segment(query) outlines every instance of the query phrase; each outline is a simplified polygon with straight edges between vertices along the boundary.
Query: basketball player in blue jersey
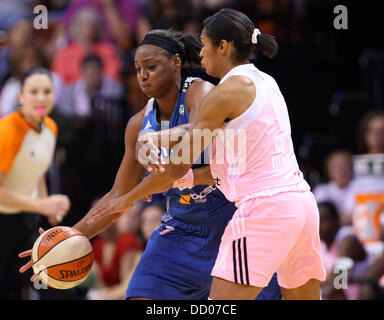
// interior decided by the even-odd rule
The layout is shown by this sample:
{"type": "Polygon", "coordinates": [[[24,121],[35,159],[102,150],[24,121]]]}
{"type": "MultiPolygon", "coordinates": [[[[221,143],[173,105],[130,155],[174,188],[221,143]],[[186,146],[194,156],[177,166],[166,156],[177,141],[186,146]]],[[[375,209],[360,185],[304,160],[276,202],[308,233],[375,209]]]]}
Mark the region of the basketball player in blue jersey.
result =
{"type": "MultiPolygon", "coordinates": [[[[145,180],[154,184],[168,181],[169,189],[165,194],[167,201],[167,212],[163,215],[161,226],[152,233],[145,250],[128,286],[126,298],[131,299],[207,299],[212,279],[210,274],[217,255],[221,237],[227,224],[236,209],[233,203],[229,202],[214,184],[209,185],[203,167],[209,168],[203,163],[193,166],[195,186],[189,188],[173,187],[172,182],[176,179],[167,172],[146,175],[145,180]]],[[[144,93],[151,98],[144,109],[131,118],[127,126],[125,136],[125,153],[112,189],[74,227],[91,239],[118,218],[108,215],[92,223],[87,223],[93,212],[110,201],[128,192],[142,180],[146,171],[137,160],[136,147],[138,137],[145,133],[186,124],[197,114],[202,97],[212,89],[213,85],[198,78],[189,77],[181,66],[185,65],[201,67],[199,54],[201,47],[199,40],[193,36],[167,30],[154,30],[147,34],[135,54],[135,63],[139,84],[144,93]]],[[[280,299],[280,289],[274,277],[271,283],[257,299],[280,299]]],[[[31,266],[30,261],[19,271],[23,272],[31,266]]],[[[161,157],[167,157],[167,150],[161,149],[161,157]]],[[[22,253],[22,257],[30,255],[30,251],[22,253]]],[[[184,166],[191,166],[180,164],[180,170],[185,170],[184,166]]]]}

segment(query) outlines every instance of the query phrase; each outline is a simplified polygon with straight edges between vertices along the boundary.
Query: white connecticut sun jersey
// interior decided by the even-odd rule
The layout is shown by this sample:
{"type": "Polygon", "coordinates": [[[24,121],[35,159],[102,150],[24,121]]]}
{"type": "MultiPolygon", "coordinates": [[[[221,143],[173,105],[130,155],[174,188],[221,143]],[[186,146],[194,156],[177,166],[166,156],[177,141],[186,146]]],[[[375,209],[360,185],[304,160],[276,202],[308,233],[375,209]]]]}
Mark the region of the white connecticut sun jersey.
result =
{"type": "Polygon", "coordinates": [[[224,124],[218,134],[214,137],[212,153],[211,170],[213,177],[219,181],[218,186],[229,200],[238,203],[257,197],[271,196],[281,192],[294,191],[306,191],[311,189],[304,179],[297,162],[291,137],[291,130],[288,112],[285,101],[275,80],[270,76],[259,70],[252,64],[245,64],[236,67],[231,70],[222,78],[221,83],[233,76],[243,76],[249,78],[253,83],[256,89],[256,96],[253,102],[245,112],[238,117],[224,124]]]}

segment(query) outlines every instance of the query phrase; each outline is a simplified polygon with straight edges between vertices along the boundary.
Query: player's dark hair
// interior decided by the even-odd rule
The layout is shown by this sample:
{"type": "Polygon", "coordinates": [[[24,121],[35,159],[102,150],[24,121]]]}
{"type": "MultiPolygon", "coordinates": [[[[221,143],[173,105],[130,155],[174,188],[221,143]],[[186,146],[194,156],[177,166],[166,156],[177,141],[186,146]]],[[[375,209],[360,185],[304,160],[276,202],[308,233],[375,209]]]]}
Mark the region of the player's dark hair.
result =
{"type": "Polygon", "coordinates": [[[165,38],[175,42],[179,46],[182,51],[180,56],[183,56],[183,66],[189,66],[194,68],[196,67],[200,68],[201,67],[200,63],[201,59],[199,54],[201,49],[201,43],[197,35],[193,34],[185,34],[181,32],[169,29],[165,30],[161,29],[156,29],[149,32],[148,34],[157,35],[165,38]]]}
{"type": "Polygon", "coordinates": [[[22,91],[26,80],[31,76],[36,74],[40,74],[47,75],[50,79],[52,82],[52,77],[51,73],[48,69],[41,67],[33,67],[24,73],[21,79],[21,89],[22,91]]]}
{"type": "Polygon", "coordinates": [[[225,40],[228,42],[232,42],[236,50],[234,60],[237,62],[241,62],[250,58],[253,48],[260,52],[267,57],[272,58],[277,54],[278,46],[274,36],[267,34],[261,34],[257,36],[257,44],[252,44],[252,37],[255,27],[254,23],[243,13],[232,9],[222,9],[204,20],[204,27],[207,35],[215,46],[218,46],[221,40],[225,40]]]}

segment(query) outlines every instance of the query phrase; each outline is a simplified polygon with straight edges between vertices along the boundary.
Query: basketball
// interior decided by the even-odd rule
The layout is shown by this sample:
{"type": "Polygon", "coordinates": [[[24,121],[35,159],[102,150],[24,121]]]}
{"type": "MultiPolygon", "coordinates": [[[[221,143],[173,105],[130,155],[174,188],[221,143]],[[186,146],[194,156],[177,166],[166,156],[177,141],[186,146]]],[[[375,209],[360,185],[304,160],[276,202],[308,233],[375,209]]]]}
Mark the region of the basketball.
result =
{"type": "Polygon", "coordinates": [[[46,231],[39,236],[35,242],[32,249],[32,253],[33,271],[43,283],[50,287],[58,289],[67,289],[75,287],[84,281],[87,277],[92,267],[94,257],[92,247],[88,239],[80,232],[74,228],[63,226],[56,226],[46,231]]]}

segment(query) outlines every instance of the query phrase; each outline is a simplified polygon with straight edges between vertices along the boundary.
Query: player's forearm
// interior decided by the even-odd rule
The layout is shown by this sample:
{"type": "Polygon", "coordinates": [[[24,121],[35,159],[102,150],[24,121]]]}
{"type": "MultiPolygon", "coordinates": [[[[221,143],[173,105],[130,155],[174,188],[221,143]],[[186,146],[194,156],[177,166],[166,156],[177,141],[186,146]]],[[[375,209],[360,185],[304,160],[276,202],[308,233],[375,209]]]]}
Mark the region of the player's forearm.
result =
{"type": "MultiPolygon", "coordinates": [[[[133,188],[142,178],[144,171],[139,170],[140,166],[133,171],[133,172],[130,177],[129,182],[122,185],[119,183],[115,183],[111,190],[100,199],[88,212],[80,221],[76,223],[73,227],[81,232],[89,239],[93,238],[100,233],[114,222],[112,215],[108,215],[104,216],[100,219],[95,221],[92,223],[88,223],[89,219],[94,211],[104,206],[111,200],[118,198],[125,194],[133,188]]],[[[119,176],[126,176],[126,172],[122,172],[119,176]]]]}
{"type": "MultiPolygon", "coordinates": [[[[93,238],[100,233],[110,225],[113,223],[113,216],[107,215],[100,219],[90,224],[87,223],[87,222],[91,215],[91,209],[81,220],[76,223],[73,227],[74,228],[81,232],[89,239],[93,238]]],[[[92,209],[103,205],[107,202],[114,197],[113,193],[114,192],[110,191],[95,204],[92,209]]]]}
{"type": "Polygon", "coordinates": [[[73,228],[74,228],[81,232],[89,239],[90,239],[96,236],[108,227],[113,223],[112,218],[113,220],[113,216],[109,215],[104,216],[100,219],[90,224],[88,224],[86,219],[90,217],[87,215],[73,226],[73,228]]]}
{"type": "Polygon", "coordinates": [[[142,199],[148,196],[148,195],[160,193],[162,192],[173,183],[173,176],[167,171],[163,173],[151,174],[144,179],[126,195],[125,200],[126,203],[133,203],[142,199]]]}

